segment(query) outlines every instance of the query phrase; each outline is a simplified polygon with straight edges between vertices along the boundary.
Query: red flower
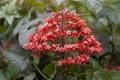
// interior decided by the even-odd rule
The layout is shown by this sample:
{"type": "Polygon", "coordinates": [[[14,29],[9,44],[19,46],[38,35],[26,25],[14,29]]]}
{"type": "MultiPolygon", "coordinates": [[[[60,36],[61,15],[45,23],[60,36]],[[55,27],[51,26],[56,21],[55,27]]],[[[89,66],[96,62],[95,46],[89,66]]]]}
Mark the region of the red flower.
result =
{"type": "MultiPolygon", "coordinates": [[[[45,19],[45,24],[43,25],[39,25],[37,30],[36,30],[34,34],[32,34],[27,38],[29,42],[29,43],[24,45],[24,49],[25,48],[34,52],[41,54],[41,52],[51,52],[49,51],[57,52],[63,54],[62,56],[66,57],[66,54],[71,54],[72,56],[71,52],[76,51],[78,51],[80,55],[73,57],[69,57],[64,59],[58,60],[58,65],[63,66],[61,65],[72,64],[82,64],[88,61],[89,57],[90,56],[86,55],[88,53],[100,53],[102,50],[101,45],[96,39],[92,34],[91,36],[91,31],[86,25],[86,21],[82,19],[76,14],[68,12],[66,12],[62,10],[63,11],[59,11],[52,14],[52,17],[47,17],[49,18],[45,19]],[[72,37],[78,38],[78,41],[69,43],[64,39],[66,38],[70,38],[68,39],[74,38],[72,37]],[[79,37],[82,36],[83,38],[84,39],[79,39],[79,37]],[[83,53],[85,53],[84,54],[80,54],[83,53]]],[[[60,56],[60,58],[62,58],[61,55],[57,54],[55,54],[60,56]]]]}
{"type": "Polygon", "coordinates": [[[78,65],[83,64],[84,64],[89,60],[89,56],[88,56],[84,54],[80,54],[80,56],[72,57],[67,58],[59,60],[58,63],[59,66],[69,65],[76,64],[80,64],[78,65]]]}

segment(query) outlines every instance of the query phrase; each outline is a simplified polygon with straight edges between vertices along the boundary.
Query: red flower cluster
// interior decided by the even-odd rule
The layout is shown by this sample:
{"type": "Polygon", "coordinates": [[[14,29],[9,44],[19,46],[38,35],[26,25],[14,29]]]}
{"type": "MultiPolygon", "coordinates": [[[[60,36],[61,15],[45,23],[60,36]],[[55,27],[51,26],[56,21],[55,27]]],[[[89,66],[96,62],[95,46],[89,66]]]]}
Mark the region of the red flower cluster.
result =
{"type": "Polygon", "coordinates": [[[86,26],[86,22],[83,19],[79,18],[79,15],[72,13],[61,10],[61,11],[56,12],[52,14],[52,17],[47,17],[49,18],[45,19],[45,24],[43,25],[39,25],[39,26],[35,33],[30,35],[27,39],[28,39],[29,43],[24,45],[24,49],[25,48],[34,52],[36,52],[40,54],[44,52],[49,52],[54,51],[52,52],[57,52],[59,53],[55,55],[58,55],[60,53],[64,55],[62,56],[66,56],[66,54],[73,54],[70,52],[77,51],[78,51],[80,54],[80,56],[70,57],[63,59],[58,60],[58,65],[63,66],[61,65],[78,64],[82,64],[86,62],[89,58],[88,54],[93,53],[100,53],[102,50],[101,45],[96,39],[92,34],[91,36],[91,30],[86,26]],[[78,41],[70,43],[66,43],[68,42],[63,38],[74,38],[72,37],[78,38],[78,40],[78,41]],[[82,35],[83,38],[81,39],[79,39],[82,35]],[[81,54],[81,53],[85,53],[83,54],[81,54]]]}
{"type": "Polygon", "coordinates": [[[66,58],[62,60],[62,59],[58,61],[58,65],[61,66],[68,64],[68,65],[77,64],[85,64],[85,61],[86,63],[89,59],[89,56],[88,56],[84,54],[80,54],[80,56],[72,57],[66,58]]]}

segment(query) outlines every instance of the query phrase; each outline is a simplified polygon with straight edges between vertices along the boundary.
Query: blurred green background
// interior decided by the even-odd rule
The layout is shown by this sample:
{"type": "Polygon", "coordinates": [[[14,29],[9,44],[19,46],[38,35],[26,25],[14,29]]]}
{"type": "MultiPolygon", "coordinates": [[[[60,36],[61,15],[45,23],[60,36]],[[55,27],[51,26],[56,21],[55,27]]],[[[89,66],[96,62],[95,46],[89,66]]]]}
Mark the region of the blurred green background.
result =
{"type": "Polygon", "coordinates": [[[0,80],[120,80],[120,0],[0,0],[0,80]],[[38,24],[42,23],[44,18],[48,17],[51,12],[55,12],[61,9],[64,8],[68,11],[71,11],[80,14],[80,17],[87,21],[89,27],[92,29],[93,33],[96,37],[101,43],[104,51],[99,55],[93,55],[87,65],[79,67],[75,65],[71,66],[68,70],[69,71],[65,71],[64,68],[58,67],[56,65],[48,55],[46,55],[41,59],[34,60],[32,54],[31,56],[31,52],[27,51],[24,49],[22,47],[24,43],[27,43],[26,38],[29,33],[33,33],[37,27],[38,24]]]}

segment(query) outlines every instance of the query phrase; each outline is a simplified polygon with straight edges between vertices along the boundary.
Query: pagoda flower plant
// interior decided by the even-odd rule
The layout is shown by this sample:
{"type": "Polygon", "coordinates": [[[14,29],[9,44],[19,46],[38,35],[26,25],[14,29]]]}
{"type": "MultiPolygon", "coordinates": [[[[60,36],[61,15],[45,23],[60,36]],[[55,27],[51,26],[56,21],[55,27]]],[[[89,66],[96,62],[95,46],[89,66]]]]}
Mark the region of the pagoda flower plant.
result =
{"type": "Polygon", "coordinates": [[[78,65],[82,65],[89,61],[91,55],[94,54],[98,54],[102,52],[102,48],[100,42],[97,41],[94,35],[91,34],[91,29],[87,27],[86,21],[82,19],[81,19],[79,15],[74,13],[68,12],[64,10],[60,10],[60,11],[52,13],[52,16],[49,17],[44,20],[44,24],[42,25],[38,25],[38,27],[36,31],[32,34],[31,34],[27,37],[28,43],[24,45],[24,48],[31,51],[33,54],[35,59],[36,58],[40,58],[44,56],[46,54],[50,56],[51,56],[50,54],[54,53],[54,57],[56,58],[52,59],[57,63],[57,65],[62,67],[63,66],[70,66],[75,64],[78,65]]]}

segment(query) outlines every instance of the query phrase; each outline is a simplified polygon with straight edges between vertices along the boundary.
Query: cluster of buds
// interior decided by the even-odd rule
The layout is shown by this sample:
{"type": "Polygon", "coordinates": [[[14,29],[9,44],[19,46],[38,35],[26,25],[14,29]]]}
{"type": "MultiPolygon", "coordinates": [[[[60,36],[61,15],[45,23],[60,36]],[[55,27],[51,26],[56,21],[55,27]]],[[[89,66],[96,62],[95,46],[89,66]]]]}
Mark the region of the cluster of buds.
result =
{"type": "Polygon", "coordinates": [[[57,60],[57,62],[59,66],[75,64],[83,64],[87,62],[89,60],[90,54],[97,53],[101,53],[102,50],[101,45],[96,39],[92,34],[91,36],[91,29],[87,27],[86,22],[86,21],[80,18],[78,14],[76,14],[64,11],[65,10],[62,10],[54,13],[52,13],[52,16],[45,19],[45,21],[44,25],[39,25],[37,30],[33,34],[29,35],[27,39],[29,43],[24,45],[24,49],[25,48],[31,51],[38,53],[39,55],[44,52],[47,53],[51,52],[55,52],[57,56],[58,54],[60,58],[60,59],[57,60]],[[72,37],[78,38],[78,40],[75,42],[68,43],[65,39],[65,38],[69,39],[74,38],[72,37]],[[70,56],[66,58],[65,56],[71,54],[75,51],[78,51],[79,53],[79,55],[77,56],[70,56]],[[79,39],[82,35],[83,38],[81,39],[79,39]],[[62,58],[60,55],[59,54],[62,54],[62,58]]]}

